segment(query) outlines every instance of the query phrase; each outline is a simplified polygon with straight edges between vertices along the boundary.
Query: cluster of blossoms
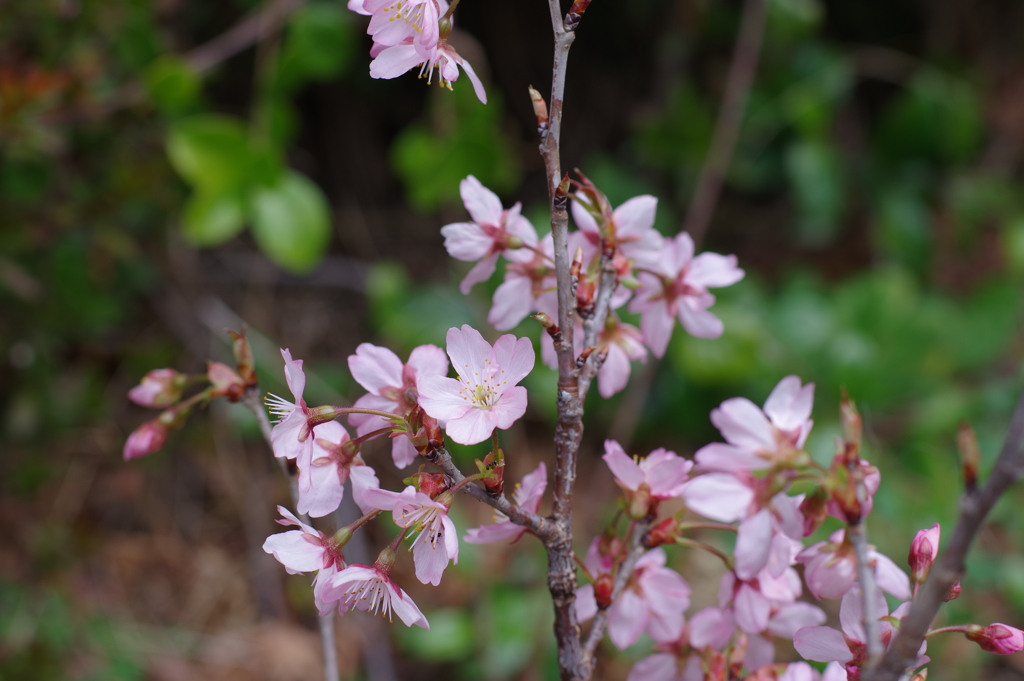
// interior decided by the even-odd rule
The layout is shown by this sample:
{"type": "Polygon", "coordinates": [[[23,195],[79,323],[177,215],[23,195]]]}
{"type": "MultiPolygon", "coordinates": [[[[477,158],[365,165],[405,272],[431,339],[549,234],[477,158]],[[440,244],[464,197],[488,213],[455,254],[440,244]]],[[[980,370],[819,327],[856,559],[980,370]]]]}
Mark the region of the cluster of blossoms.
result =
{"type": "Polygon", "coordinates": [[[438,84],[451,89],[451,83],[458,79],[460,67],[466,72],[480,101],[486,105],[486,94],[480,80],[468,62],[460,56],[448,42],[452,26],[452,7],[444,0],[349,0],[348,9],[371,18],[366,32],[374,38],[370,54],[374,58],[370,65],[370,75],[374,78],[389,79],[398,77],[419,66],[418,77],[426,77],[428,84],[432,81],[434,69],[438,70],[438,84]]]}
{"type": "MultiPolygon", "coordinates": [[[[631,361],[647,361],[648,348],[658,359],[665,354],[677,318],[689,334],[703,338],[716,338],[724,332],[722,322],[708,310],[716,300],[708,289],[728,286],[741,280],[745,273],[737,267],[736,258],[707,252],[696,256],[693,241],[685,231],[673,238],[663,237],[654,227],[657,199],[648,195],[634,197],[613,210],[605,197],[588,179],[582,176],[572,200],[572,216],[578,229],[569,234],[569,252],[575,254],[573,272],[578,282],[574,334],[576,348],[583,353],[583,320],[593,315],[603,266],[613,267],[618,283],[611,297],[609,312],[592,351],[604,358],[598,373],[598,389],[605,399],[622,390],[630,377],[631,361]],[[622,320],[616,311],[623,308],[640,316],[640,329],[622,320]]],[[[534,227],[520,212],[520,203],[504,210],[499,198],[471,175],[460,184],[461,195],[472,222],[448,224],[441,229],[449,255],[457,259],[476,263],[461,283],[461,290],[467,294],[474,284],[487,280],[494,273],[499,255],[507,261],[503,283],[496,289],[487,321],[499,330],[510,330],[534,311],[557,319],[553,241],[549,234],[540,240],[534,227]]],[[[542,357],[550,367],[558,364],[550,337],[542,338],[542,357]]]]}
{"type": "MultiPolygon", "coordinates": [[[[615,440],[605,441],[604,460],[623,494],[619,515],[590,545],[580,568],[588,583],[577,589],[575,607],[578,621],[604,627],[613,645],[625,650],[647,635],[655,651],[634,665],[628,681],[716,680],[857,681],[871,646],[889,646],[938,553],[940,526],[921,530],[910,545],[909,574],[874,548],[855,545],[881,481],[878,470],[860,455],[860,417],[848,399],[841,404],[844,434],[829,468],[816,463],[804,449],[812,424],[814,386],[788,375],[772,390],[762,408],[742,396],[726,400],[709,415],[725,440],[699,448],[691,461],[661,447],[644,458],[631,458],[615,440]],[[715,605],[689,615],[691,587],[670,565],[668,545],[709,551],[725,563],[715,605]],[[775,639],[787,639],[804,659],[829,664],[822,674],[804,662],[775,663],[775,639]],[[805,590],[816,599],[839,599],[840,630],[826,625],[825,611],[806,600],[805,590]],[[736,536],[729,551],[703,540],[709,530],[736,536]],[[804,546],[830,516],[838,527],[824,540],[804,546]],[[858,560],[863,560],[874,578],[858,583],[858,560]],[[901,602],[891,613],[883,591],[901,602]],[[808,491],[793,494],[797,481],[808,491]]],[[[505,457],[496,431],[510,428],[527,410],[527,390],[519,384],[535,366],[533,342],[507,333],[491,343],[469,325],[448,330],[445,349],[430,344],[416,347],[405,363],[389,349],[364,343],[347,360],[352,376],[367,392],[350,407],[307,405],[303,362],[281,349],[291,400],[271,395],[266,400],[277,421],[269,435],[274,455],[293,463],[298,476],[295,514],[280,506],[281,524],[298,528],[270,536],[263,546],[291,573],[313,573],[313,597],[321,616],[361,609],[428,629],[427,618],[391,576],[402,542],[409,540],[417,580],[438,586],[448,565],[459,560],[459,537],[449,513],[458,491],[481,482],[485,494],[504,501],[492,524],[468,530],[462,539],[470,543],[515,542],[530,530],[513,519],[538,513],[548,481],[544,462],[524,477],[508,502],[503,495],[505,457]],[[372,565],[346,564],[343,549],[356,530],[385,511],[400,531],[372,565]],[[386,490],[362,451],[365,442],[389,437],[393,464],[403,470],[422,457],[424,463],[400,491],[386,490]],[[452,468],[428,473],[426,463],[440,465],[446,435],[459,444],[494,443],[474,475],[452,479],[452,468]],[[307,522],[333,513],[344,498],[346,482],[363,517],[329,536],[307,522]],[[348,418],[353,437],[338,418],[348,418]]],[[[638,196],[615,209],[584,176],[573,196],[572,213],[579,229],[570,235],[576,303],[574,335],[582,340],[607,274],[614,273],[605,322],[593,347],[578,350],[604,358],[597,374],[601,395],[611,396],[627,384],[631,360],[664,355],[676,318],[692,335],[714,339],[723,332],[709,288],[728,286],[744,277],[733,256],[695,252],[688,234],[666,239],[653,229],[656,199],[638,196]],[[640,316],[640,329],[623,321],[616,311],[625,307],[640,316]]],[[[500,255],[508,264],[488,319],[498,330],[510,330],[533,311],[556,317],[552,237],[540,238],[517,204],[508,209],[472,176],[462,181],[462,196],[473,221],[443,226],[446,247],[455,258],[476,263],[461,284],[464,292],[493,275],[500,255]]],[[[237,369],[211,362],[205,376],[189,377],[170,369],[153,370],[129,395],[134,402],[165,411],[132,434],[125,446],[125,459],[159,450],[171,428],[179,427],[194,406],[221,396],[232,401],[255,397],[257,383],[251,351],[243,334],[233,334],[237,369]],[[184,400],[185,387],[201,380],[210,385],[184,400]]],[[[420,49],[444,38],[427,32],[442,7],[433,0],[388,4],[366,0],[357,6],[373,16],[370,27],[381,56],[389,49],[420,49]]],[[[1024,631],[998,623],[948,626],[928,633],[958,632],[993,653],[1024,650],[1024,631]]],[[[552,360],[552,334],[542,337],[542,354],[552,360]]],[[[923,643],[911,673],[929,661],[923,643]]]]}

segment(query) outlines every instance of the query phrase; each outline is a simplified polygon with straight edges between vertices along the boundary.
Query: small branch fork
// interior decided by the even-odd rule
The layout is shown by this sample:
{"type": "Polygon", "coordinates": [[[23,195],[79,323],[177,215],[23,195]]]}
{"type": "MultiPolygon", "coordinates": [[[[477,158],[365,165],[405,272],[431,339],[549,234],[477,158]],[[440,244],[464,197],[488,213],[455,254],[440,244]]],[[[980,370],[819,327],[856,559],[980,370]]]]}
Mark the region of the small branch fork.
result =
{"type": "Polygon", "coordinates": [[[986,516],[1004,492],[1024,475],[1024,393],[1015,408],[1004,444],[994,468],[984,487],[966,492],[960,500],[960,514],[950,542],[941,558],[930,570],[927,580],[914,599],[909,613],[902,621],[897,637],[878,666],[862,670],[862,681],[897,681],[908,667],[914,664],[918,656],[918,651],[928,629],[951,587],[965,573],[965,558],[986,516]]]}

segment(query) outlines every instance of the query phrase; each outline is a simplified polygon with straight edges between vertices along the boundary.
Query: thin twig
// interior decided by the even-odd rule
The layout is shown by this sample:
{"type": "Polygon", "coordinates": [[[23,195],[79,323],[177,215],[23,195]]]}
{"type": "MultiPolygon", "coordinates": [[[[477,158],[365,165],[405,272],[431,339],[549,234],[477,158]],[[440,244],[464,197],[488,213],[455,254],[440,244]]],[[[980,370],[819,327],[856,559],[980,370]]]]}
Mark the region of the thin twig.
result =
{"type": "Polygon", "coordinates": [[[1015,408],[1003,447],[992,472],[984,487],[962,496],[960,504],[961,510],[950,542],[940,560],[931,568],[928,578],[914,600],[909,613],[902,621],[898,635],[878,667],[862,670],[863,681],[895,681],[916,661],[921,643],[927,630],[953,584],[964,575],[966,556],[986,516],[1004,492],[1024,474],[1024,454],[1021,449],[1024,442],[1024,393],[1015,408]]]}
{"type": "MultiPolygon", "coordinates": [[[[334,642],[334,616],[333,611],[329,615],[318,617],[318,623],[322,644],[325,681],[339,681],[339,675],[337,663],[337,654],[334,642]]],[[[256,416],[261,432],[267,444],[273,452],[272,435],[272,429],[269,419],[260,401],[260,392],[258,388],[253,388],[246,391],[241,402],[256,416]]],[[[299,497],[297,476],[289,468],[285,459],[274,457],[288,482],[293,504],[297,509],[299,497]]],[[[308,525],[311,521],[307,514],[298,514],[299,519],[308,525]]]]}
{"type": "Polygon", "coordinates": [[[699,244],[707,230],[721,191],[723,179],[732,159],[749,93],[757,68],[764,31],[766,15],[764,0],[746,0],[724,94],[707,157],[701,171],[695,191],[685,220],[683,229],[699,244]]]}
{"type": "MultiPolygon", "coordinates": [[[[605,324],[610,308],[612,297],[618,284],[618,277],[614,266],[607,256],[603,255],[601,262],[601,273],[593,315],[584,321],[584,335],[583,348],[595,346],[599,335],[605,324]]],[[[578,382],[579,400],[581,404],[585,403],[590,386],[600,367],[596,365],[598,353],[593,353],[580,371],[578,382]]]]}
{"type": "MultiPolygon", "coordinates": [[[[611,602],[617,599],[629,581],[636,563],[645,552],[642,541],[644,536],[651,526],[653,520],[645,518],[637,523],[631,536],[627,554],[619,568],[614,581],[611,602]]],[[[607,625],[607,610],[599,610],[594,617],[584,648],[584,653],[589,660],[593,660],[597,647],[602,639],[607,625]]]]}
{"type": "Polygon", "coordinates": [[[847,527],[846,534],[853,545],[856,557],[856,571],[861,590],[862,606],[862,618],[865,632],[868,660],[873,662],[879,660],[883,651],[879,635],[878,614],[875,607],[876,603],[876,587],[871,561],[868,555],[868,546],[864,524],[862,520],[847,527]]]}

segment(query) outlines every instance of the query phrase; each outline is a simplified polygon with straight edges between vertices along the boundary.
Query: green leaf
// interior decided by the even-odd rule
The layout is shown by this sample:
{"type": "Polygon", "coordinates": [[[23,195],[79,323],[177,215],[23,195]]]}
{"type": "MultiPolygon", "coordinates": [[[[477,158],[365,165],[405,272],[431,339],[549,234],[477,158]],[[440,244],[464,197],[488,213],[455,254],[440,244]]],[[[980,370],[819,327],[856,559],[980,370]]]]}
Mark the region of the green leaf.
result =
{"type": "Polygon", "coordinates": [[[216,115],[198,115],[179,121],[171,127],[167,142],[167,151],[173,167],[183,178],[199,190],[212,194],[220,194],[258,183],[274,184],[280,171],[278,156],[269,149],[251,141],[242,120],[216,115]]]}
{"type": "Polygon", "coordinates": [[[197,73],[182,59],[172,55],[165,55],[150,65],[145,72],[145,84],[151,101],[165,114],[170,116],[179,115],[189,110],[196,102],[200,94],[201,81],[197,73]]]}
{"type": "Polygon", "coordinates": [[[306,273],[314,268],[326,250],[331,232],[330,209],[322,191],[309,179],[292,171],[286,171],[275,185],[258,189],[253,196],[253,218],[252,231],[259,247],[269,258],[284,269],[297,274],[306,273]]]}
{"type": "Polygon", "coordinates": [[[788,150],[786,156],[786,169],[793,187],[800,213],[797,232],[803,245],[819,247],[826,245],[836,236],[844,204],[842,171],[838,157],[833,148],[825,142],[804,140],[794,143],[788,150]]]}
{"type": "Polygon", "coordinates": [[[343,74],[352,61],[355,49],[353,32],[345,10],[338,5],[323,3],[312,3],[296,12],[290,20],[288,33],[283,47],[280,65],[279,84],[288,89],[294,89],[307,79],[321,80],[335,78],[343,74]]]}
{"type": "Polygon", "coordinates": [[[218,194],[196,193],[189,198],[184,209],[183,221],[184,233],[189,242],[196,247],[213,247],[229,240],[241,232],[244,226],[245,217],[244,204],[238,195],[232,193],[218,194]]]}

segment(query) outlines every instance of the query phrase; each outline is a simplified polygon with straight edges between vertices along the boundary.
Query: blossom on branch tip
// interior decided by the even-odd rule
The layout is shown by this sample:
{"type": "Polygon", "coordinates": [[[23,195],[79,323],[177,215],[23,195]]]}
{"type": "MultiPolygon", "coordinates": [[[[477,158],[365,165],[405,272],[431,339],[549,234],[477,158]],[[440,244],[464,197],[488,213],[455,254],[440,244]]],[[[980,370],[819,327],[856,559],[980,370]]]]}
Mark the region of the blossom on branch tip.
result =
{"type": "Polygon", "coordinates": [[[394,551],[386,548],[373,566],[354,564],[335,574],[326,589],[326,597],[331,601],[337,602],[339,609],[368,611],[374,614],[381,613],[391,621],[394,613],[408,626],[418,625],[429,630],[429,625],[425,617],[405,591],[400,588],[389,576],[395,560],[394,551]]]}
{"type": "Polygon", "coordinates": [[[370,66],[370,77],[381,79],[389,79],[399,77],[415,67],[420,67],[418,77],[427,77],[427,84],[431,84],[435,67],[438,72],[438,85],[452,89],[452,83],[458,79],[460,66],[470,79],[476,95],[482,103],[487,104],[486,94],[481,81],[469,63],[448,44],[447,38],[442,38],[424,53],[418,42],[414,38],[410,37],[397,44],[384,47],[378,51],[371,51],[371,55],[375,57],[370,66]]]}
{"type": "MultiPolygon", "coordinates": [[[[528,529],[513,523],[509,518],[499,511],[494,511],[494,524],[468,529],[463,539],[468,543],[478,544],[504,541],[514,544],[528,529]]],[[[517,483],[513,496],[513,503],[518,507],[527,512],[537,514],[547,483],[546,465],[542,461],[535,470],[524,476],[521,484],[517,483]]]]}
{"type": "Polygon", "coordinates": [[[664,239],[657,264],[638,273],[637,277],[641,285],[630,305],[630,312],[641,313],[641,327],[648,346],[657,358],[663,357],[668,345],[676,317],[690,335],[702,338],[718,338],[723,332],[723,322],[706,310],[714,304],[715,298],[707,289],[728,286],[741,280],[745,273],[736,266],[736,256],[724,256],[714,253],[703,253],[694,257],[694,243],[689,234],[682,232],[674,239],[664,239]]]}
{"type": "MultiPolygon", "coordinates": [[[[507,210],[502,208],[501,201],[495,193],[485,187],[474,176],[470,175],[460,182],[460,195],[473,222],[452,223],[440,228],[445,240],[444,245],[451,257],[468,262],[478,261],[459,285],[464,295],[476,284],[487,280],[494,273],[498,256],[507,250],[506,257],[516,252],[516,260],[531,260],[531,253],[522,250],[523,255],[518,255],[522,246],[535,247],[539,244],[536,232],[531,223],[521,215],[521,204],[517,203],[507,210]]],[[[553,246],[550,259],[553,264],[553,246]]]]}
{"type": "MultiPolygon", "coordinates": [[[[443,350],[435,345],[422,345],[413,350],[406,365],[389,349],[362,342],[348,359],[348,365],[353,378],[369,392],[354,403],[354,407],[394,413],[405,418],[418,404],[418,383],[425,375],[446,376],[449,368],[448,360],[443,350]]],[[[395,465],[404,469],[416,459],[418,452],[408,437],[400,436],[392,438],[392,455],[395,465]]],[[[349,415],[349,422],[357,428],[357,434],[361,436],[387,427],[391,424],[381,416],[354,413],[349,415]]]]}
{"type": "MultiPolygon", "coordinates": [[[[818,598],[841,598],[852,588],[856,577],[856,557],[853,545],[846,539],[846,529],[840,529],[830,535],[829,540],[817,543],[803,550],[797,557],[797,561],[804,565],[804,577],[809,590],[818,598]]],[[[868,559],[873,564],[876,583],[880,589],[902,600],[909,599],[911,594],[909,577],[890,559],[869,545],[867,552],[868,559]]]]}
{"type": "Polygon", "coordinates": [[[492,347],[478,331],[464,324],[461,329],[450,328],[446,337],[448,354],[458,375],[458,379],[432,375],[424,376],[419,383],[419,401],[424,411],[432,417],[447,422],[446,431],[455,442],[468,445],[486,440],[495,428],[506,429],[525,413],[527,402],[527,389],[517,384],[534,368],[535,354],[531,341],[527,338],[516,339],[511,333],[501,336],[492,347]]]}

